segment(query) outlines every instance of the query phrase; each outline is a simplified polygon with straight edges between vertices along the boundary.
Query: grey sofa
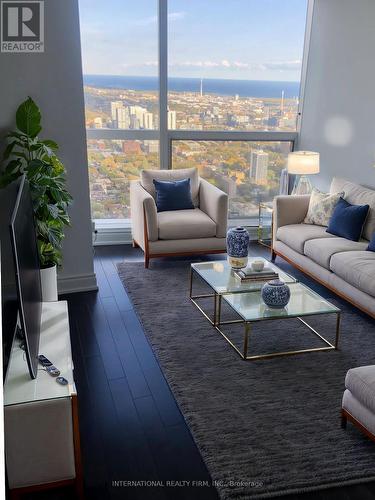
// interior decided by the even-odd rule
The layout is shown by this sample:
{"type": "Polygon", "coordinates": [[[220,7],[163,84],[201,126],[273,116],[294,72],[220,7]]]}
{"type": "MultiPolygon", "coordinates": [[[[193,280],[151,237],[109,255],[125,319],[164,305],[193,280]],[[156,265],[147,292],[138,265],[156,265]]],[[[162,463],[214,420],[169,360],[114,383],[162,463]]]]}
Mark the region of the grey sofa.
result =
{"type": "Polygon", "coordinates": [[[375,191],[353,183],[344,179],[334,178],[331,184],[330,193],[344,192],[346,200],[354,204],[370,204],[370,210],[362,234],[363,238],[359,242],[355,242],[329,234],[325,227],[303,223],[309,204],[309,195],[299,196],[279,196],[274,199],[273,238],[273,243],[272,247],[273,259],[278,255],[318,281],[371,316],[375,318],[375,253],[366,250],[370,239],[375,231],[375,191]]]}
{"type": "Polygon", "coordinates": [[[342,421],[342,427],[346,427],[347,421],[351,422],[361,430],[365,434],[373,440],[375,440],[375,365],[369,365],[350,369],[347,373],[345,381],[345,391],[343,395],[341,415],[342,421]]]}
{"type": "Polygon", "coordinates": [[[228,202],[228,195],[199,176],[196,168],[176,170],[142,170],[141,175],[141,180],[131,181],[130,196],[133,245],[141,247],[145,255],[145,267],[149,268],[149,260],[153,258],[178,255],[226,253],[226,241],[228,202]],[[157,212],[153,179],[164,181],[169,180],[179,180],[190,177],[191,191],[194,209],[157,212]]]}

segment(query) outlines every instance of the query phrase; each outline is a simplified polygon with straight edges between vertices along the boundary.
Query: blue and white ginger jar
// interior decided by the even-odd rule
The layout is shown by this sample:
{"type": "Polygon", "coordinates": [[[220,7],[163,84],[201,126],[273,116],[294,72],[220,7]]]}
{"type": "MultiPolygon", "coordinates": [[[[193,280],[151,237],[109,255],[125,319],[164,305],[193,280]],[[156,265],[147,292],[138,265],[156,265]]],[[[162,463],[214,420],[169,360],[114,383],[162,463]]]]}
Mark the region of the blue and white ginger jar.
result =
{"type": "Polygon", "coordinates": [[[282,281],[277,279],[268,282],[263,285],[261,292],[262,298],[265,304],[270,308],[276,309],[280,308],[284,308],[288,303],[290,299],[290,289],[287,284],[282,281]]]}
{"type": "Polygon", "coordinates": [[[250,239],[248,231],[243,227],[236,227],[228,230],[227,235],[227,247],[228,261],[233,269],[238,269],[245,268],[248,262],[248,251],[249,243],[250,239]]]}

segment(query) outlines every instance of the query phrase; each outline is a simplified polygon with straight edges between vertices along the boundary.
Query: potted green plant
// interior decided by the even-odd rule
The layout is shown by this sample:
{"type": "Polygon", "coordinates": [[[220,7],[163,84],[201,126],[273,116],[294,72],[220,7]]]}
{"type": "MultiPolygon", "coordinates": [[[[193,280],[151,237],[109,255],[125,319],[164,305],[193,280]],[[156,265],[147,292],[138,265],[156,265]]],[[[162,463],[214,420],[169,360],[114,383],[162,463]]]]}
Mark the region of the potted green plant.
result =
{"type": "Polygon", "coordinates": [[[16,124],[17,130],[10,132],[7,136],[8,143],[3,155],[3,164],[0,176],[0,187],[4,187],[21,175],[25,174],[29,183],[33,204],[37,239],[41,269],[42,292],[44,301],[52,301],[57,300],[57,267],[61,265],[62,255],[61,251],[65,227],[70,225],[68,207],[73,200],[66,187],[65,167],[56,155],[58,148],[57,143],[48,139],[40,140],[39,135],[42,129],[40,109],[29,96],[18,108],[16,114],[16,124]]]}

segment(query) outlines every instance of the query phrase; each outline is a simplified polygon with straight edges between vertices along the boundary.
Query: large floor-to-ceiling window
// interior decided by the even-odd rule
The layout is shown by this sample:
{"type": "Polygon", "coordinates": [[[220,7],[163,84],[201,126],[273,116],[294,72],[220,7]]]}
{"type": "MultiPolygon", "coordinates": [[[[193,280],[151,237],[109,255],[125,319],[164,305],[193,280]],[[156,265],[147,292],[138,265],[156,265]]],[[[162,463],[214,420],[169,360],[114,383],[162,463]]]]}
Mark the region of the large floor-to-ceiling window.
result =
{"type": "Polygon", "coordinates": [[[80,0],[80,9],[92,216],[99,223],[116,222],[118,227],[127,227],[131,216],[129,206],[129,183],[145,168],[170,168],[197,167],[201,175],[228,192],[230,200],[229,217],[245,219],[250,223],[257,217],[259,201],[269,201],[279,190],[280,175],[297,135],[301,106],[301,86],[308,0],[149,0],[109,0],[103,3],[96,0],[80,0]]]}

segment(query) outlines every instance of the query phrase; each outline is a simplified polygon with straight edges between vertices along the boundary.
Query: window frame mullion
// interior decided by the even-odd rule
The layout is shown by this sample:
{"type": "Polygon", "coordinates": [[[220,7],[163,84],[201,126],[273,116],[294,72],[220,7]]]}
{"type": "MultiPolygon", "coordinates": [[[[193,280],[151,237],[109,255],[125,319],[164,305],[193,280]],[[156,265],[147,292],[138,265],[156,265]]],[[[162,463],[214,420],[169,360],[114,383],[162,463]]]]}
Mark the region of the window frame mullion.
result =
{"type": "Polygon", "coordinates": [[[171,164],[168,131],[168,0],[158,0],[158,52],[159,74],[159,153],[160,169],[166,169],[171,168],[171,164]]]}

